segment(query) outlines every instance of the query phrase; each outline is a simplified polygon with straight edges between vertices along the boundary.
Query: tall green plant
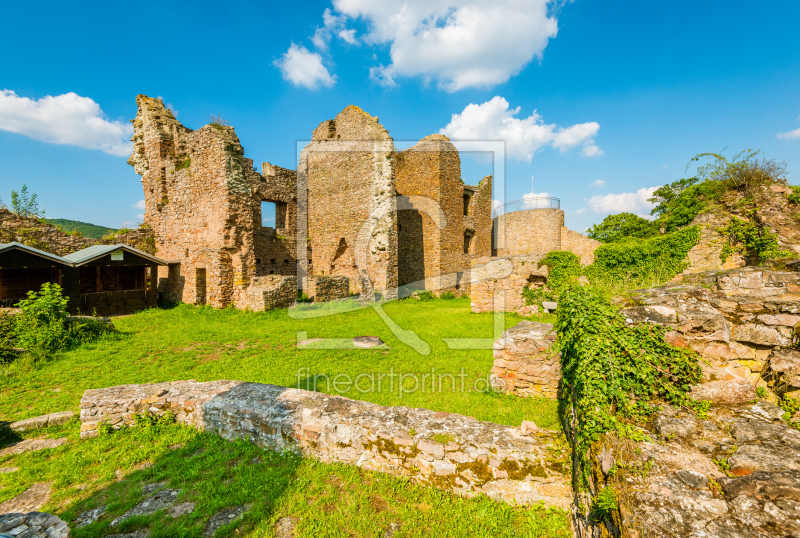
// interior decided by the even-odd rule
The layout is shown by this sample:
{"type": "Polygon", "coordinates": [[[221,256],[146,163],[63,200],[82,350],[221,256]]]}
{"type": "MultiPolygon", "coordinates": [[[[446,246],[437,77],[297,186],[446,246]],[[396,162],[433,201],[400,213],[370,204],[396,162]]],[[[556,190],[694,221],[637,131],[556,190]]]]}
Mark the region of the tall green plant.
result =
{"type": "Polygon", "coordinates": [[[19,191],[11,191],[11,211],[15,214],[22,217],[31,217],[35,216],[44,217],[44,211],[41,211],[38,205],[38,195],[35,193],[29,192],[25,183],[19,191]]]}
{"type": "Polygon", "coordinates": [[[66,347],[69,342],[69,333],[66,322],[67,315],[66,308],[69,299],[63,296],[61,287],[57,284],[44,283],[39,292],[31,291],[27,294],[28,298],[19,302],[18,306],[21,310],[15,321],[15,330],[16,340],[20,347],[25,348],[30,355],[36,360],[41,360],[66,347]]]}

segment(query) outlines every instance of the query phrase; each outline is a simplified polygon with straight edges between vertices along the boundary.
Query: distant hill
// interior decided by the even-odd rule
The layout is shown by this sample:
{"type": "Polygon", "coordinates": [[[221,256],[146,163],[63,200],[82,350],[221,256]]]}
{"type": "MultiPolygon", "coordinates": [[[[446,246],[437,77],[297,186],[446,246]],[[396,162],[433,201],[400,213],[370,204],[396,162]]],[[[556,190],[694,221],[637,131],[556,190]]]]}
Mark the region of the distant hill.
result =
{"type": "Polygon", "coordinates": [[[105,235],[116,230],[115,229],[106,227],[84,222],[65,219],[44,219],[50,224],[54,226],[60,226],[63,231],[69,233],[76,229],[85,237],[100,239],[105,235]]]}

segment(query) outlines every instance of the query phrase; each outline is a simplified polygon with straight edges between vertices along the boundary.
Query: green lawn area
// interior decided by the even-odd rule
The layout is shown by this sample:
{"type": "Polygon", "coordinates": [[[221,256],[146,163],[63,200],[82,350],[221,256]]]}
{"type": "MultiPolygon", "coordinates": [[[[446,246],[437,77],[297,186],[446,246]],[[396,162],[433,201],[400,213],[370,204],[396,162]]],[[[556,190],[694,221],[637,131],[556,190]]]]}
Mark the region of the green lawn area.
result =
{"type": "MultiPolygon", "coordinates": [[[[484,389],[492,363],[492,349],[449,349],[443,338],[493,338],[493,315],[469,313],[469,299],[407,300],[386,303],[382,308],[403,330],[413,331],[431,347],[427,355],[420,354],[397,339],[372,307],[328,317],[292,319],[286,310],[258,313],[182,305],[171,309],[147,311],[114,320],[118,333],[59,355],[32,370],[8,368],[0,378],[0,420],[16,420],[62,410],[78,410],[80,397],[86,389],[133,383],[148,383],[186,379],[202,381],[234,379],[290,386],[300,386],[386,405],[400,405],[459,413],[502,424],[517,425],[528,419],[544,428],[558,429],[556,401],[501,396],[484,389]],[[379,336],[391,349],[297,349],[297,332],[307,332],[306,338],[348,338],[367,335],[379,336]],[[337,375],[388,374],[406,375],[404,387],[364,383],[340,392],[333,382],[337,375]],[[430,375],[447,374],[440,390],[430,390],[430,375]],[[427,387],[414,389],[415,380],[427,373],[427,387]]],[[[267,451],[245,442],[232,443],[179,425],[130,428],[92,439],[79,440],[79,422],[32,432],[22,437],[67,437],[70,442],[58,448],[0,458],[0,466],[19,467],[19,471],[0,475],[0,502],[7,501],[37,482],[53,482],[53,495],[44,507],[71,523],[82,511],[107,505],[107,517],[86,527],[72,530],[74,538],[95,537],[149,527],[152,538],[200,536],[207,520],[221,509],[239,505],[253,505],[241,520],[222,529],[216,536],[275,536],[276,521],[289,516],[296,522],[296,536],[382,537],[392,524],[399,525],[393,536],[492,536],[559,537],[571,535],[567,514],[535,507],[514,507],[484,498],[466,499],[389,475],[267,451]],[[179,502],[195,502],[194,512],[174,519],[163,512],[135,518],[115,528],[108,523],[144,498],[143,485],[166,481],[166,487],[181,490],[179,502]]],[[[514,326],[521,318],[507,314],[504,326],[514,326]]],[[[0,439],[0,449],[10,441],[0,439]]]]}
{"type": "Polygon", "coordinates": [[[21,470],[0,475],[0,503],[39,482],[53,482],[53,495],[43,509],[60,516],[71,525],[73,538],[99,537],[114,533],[125,533],[149,527],[151,538],[185,538],[201,536],[207,520],[220,510],[249,504],[244,518],[219,530],[215,536],[275,537],[276,522],[288,516],[294,520],[296,537],[382,537],[391,525],[399,526],[393,537],[514,537],[547,538],[572,536],[567,515],[561,511],[532,507],[514,507],[484,498],[467,499],[387,475],[340,464],[325,464],[286,453],[266,451],[244,441],[230,442],[180,425],[130,428],[88,440],[79,440],[79,425],[76,421],[68,425],[41,430],[24,436],[68,437],[69,443],[54,449],[0,458],[0,466],[16,466],[21,470]],[[180,490],[176,503],[195,503],[193,513],[174,518],[162,511],[150,515],[133,517],[113,528],[109,524],[146,497],[143,486],[161,482],[165,488],[180,490]],[[85,527],[76,529],[75,520],[82,512],[106,506],[104,518],[85,527]]]}
{"type": "MultiPolygon", "coordinates": [[[[429,355],[422,355],[397,339],[373,308],[309,319],[292,319],[285,309],[259,313],[183,305],[167,310],[152,310],[113,320],[120,333],[62,354],[32,371],[7,374],[0,378],[0,420],[16,420],[69,409],[77,410],[82,393],[87,389],[126,384],[192,379],[203,381],[226,379],[266,383],[317,390],[386,405],[401,405],[458,413],[501,424],[519,425],[523,419],[533,421],[542,428],[559,429],[555,401],[501,396],[485,390],[493,360],[491,349],[450,350],[442,338],[493,338],[493,315],[471,313],[468,298],[422,301],[411,299],[386,303],[383,310],[403,329],[413,331],[431,347],[429,355]],[[339,338],[369,335],[378,336],[392,348],[388,350],[297,349],[297,331],[306,331],[308,338],[339,338]],[[348,387],[343,383],[334,383],[338,374],[342,380],[359,378],[357,387],[348,387]],[[396,373],[393,388],[385,375],[378,384],[378,374],[396,373]],[[401,374],[405,382],[402,392],[399,383],[401,374]]],[[[505,320],[506,328],[517,324],[522,318],[509,314],[505,320]]]]}

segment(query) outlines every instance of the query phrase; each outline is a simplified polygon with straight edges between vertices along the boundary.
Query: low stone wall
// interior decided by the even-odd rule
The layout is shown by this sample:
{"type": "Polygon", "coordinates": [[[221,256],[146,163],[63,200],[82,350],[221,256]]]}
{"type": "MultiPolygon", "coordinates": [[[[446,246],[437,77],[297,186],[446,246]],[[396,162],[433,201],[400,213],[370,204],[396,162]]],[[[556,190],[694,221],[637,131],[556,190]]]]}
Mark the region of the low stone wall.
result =
{"type": "Polygon", "coordinates": [[[560,367],[560,355],[551,349],[556,336],[553,324],[524,321],[503,333],[501,338],[495,342],[493,351],[494,361],[491,373],[492,386],[497,389],[520,396],[538,396],[556,399],[561,376],[560,367]]]}
{"type": "Polygon", "coordinates": [[[325,462],[340,462],[408,478],[469,497],[482,494],[510,503],[527,504],[540,502],[566,509],[571,504],[571,486],[559,462],[563,461],[557,433],[537,429],[531,422],[519,428],[478,421],[474,418],[442,412],[401,407],[387,407],[337,396],[270,385],[229,381],[206,383],[180,381],[148,385],[129,385],[87,391],[81,401],[82,437],[96,434],[98,424],[104,420],[117,427],[134,422],[134,413],[150,410],[159,414],[169,409],[182,422],[216,433],[227,439],[246,438],[262,448],[288,449],[325,462]]]}
{"type": "Polygon", "coordinates": [[[305,279],[303,291],[310,298],[318,302],[329,301],[349,297],[350,282],[349,278],[342,276],[313,276],[305,279]]]}
{"type": "Polygon", "coordinates": [[[538,262],[544,255],[527,256],[487,257],[476,259],[470,272],[471,282],[471,309],[473,313],[490,312],[515,312],[522,316],[527,316],[538,312],[540,305],[526,305],[522,295],[522,291],[526,285],[543,286],[547,279],[547,266],[538,267],[538,262]]]}
{"type": "Polygon", "coordinates": [[[249,309],[255,311],[263,311],[278,308],[287,308],[297,301],[297,278],[293,276],[269,275],[270,276],[255,277],[250,286],[243,290],[236,302],[236,307],[240,309],[249,309]]]}

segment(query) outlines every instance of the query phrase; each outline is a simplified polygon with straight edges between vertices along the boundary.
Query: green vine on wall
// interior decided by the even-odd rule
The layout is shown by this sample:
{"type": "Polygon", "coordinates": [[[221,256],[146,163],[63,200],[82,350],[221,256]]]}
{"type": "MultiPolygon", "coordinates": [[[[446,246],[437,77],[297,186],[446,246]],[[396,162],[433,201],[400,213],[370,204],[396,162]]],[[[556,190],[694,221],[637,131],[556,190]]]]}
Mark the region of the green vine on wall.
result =
{"type": "Polygon", "coordinates": [[[592,288],[575,286],[560,295],[557,322],[558,348],[561,353],[562,383],[563,390],[562,413],[566,432],[572,439],[576,452],[583,461],[585,470],[589,468],[587,457],[589,447],[605,433],[613,431],[622,437],[637,438],[635,424],[649,418],[663,402],[692,409],[702,414],[708,409],[708,403],[692,400],[687,393],[701,378],[698,354],[694,351],[669,344],[664,340],[665,328],[654,324],[627,325],[618,308],[592,288]]]}
{"type": "Polygon", "coordinates": [[[719,232],[727,239],[719,258],[725,263],[732,252],[737,252],[749,260],[760,263],[773,259],[792,256],[792,252],[781,249],[777,241],[778,236],[756,223],[754,211],[751,215],[752,219],[747,221],[734,217],[728,225],[719,232]]]}

